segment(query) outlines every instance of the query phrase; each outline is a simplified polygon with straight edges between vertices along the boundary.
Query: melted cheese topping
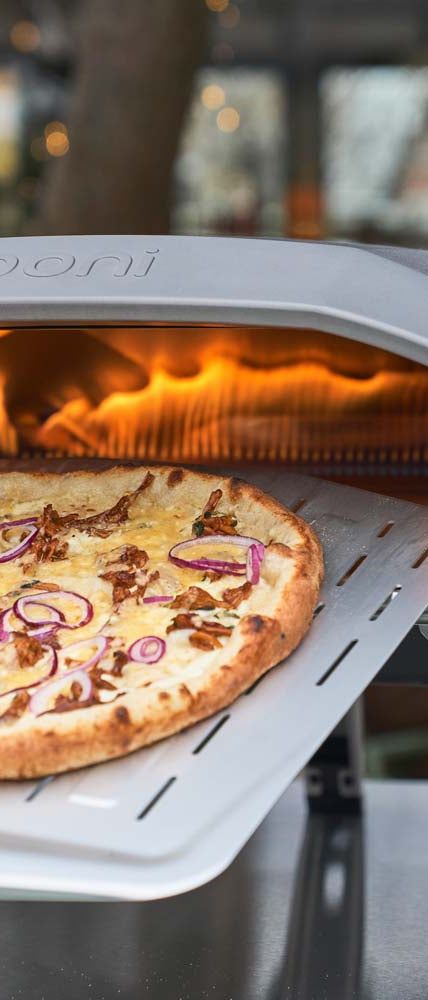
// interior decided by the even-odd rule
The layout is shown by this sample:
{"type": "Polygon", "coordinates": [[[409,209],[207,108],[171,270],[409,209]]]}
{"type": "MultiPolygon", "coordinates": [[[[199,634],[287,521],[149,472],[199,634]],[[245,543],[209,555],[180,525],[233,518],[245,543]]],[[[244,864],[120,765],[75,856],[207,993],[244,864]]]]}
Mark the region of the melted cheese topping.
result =
{"type": "MultiPolygon", "coordinates": [[[[150,685],[165,689],[183,682],[191,688],[192,680],[233,658],[242,642],[239,632],[239,619],[251,613],[269,614],[275,607],[286,578],[283,559],[279,573],[278,558],[266,549],[259,583],[252,588],[249,598],[241,602],[237,609],[221,609],[193,612],[205,620],[217,621],[233,628],[230,637],[220,636],[221,647],[204,652],[190,644],[188,630],[166,631],[174,617],[186,609],[171,609],[167,604],[145,604],[132,597],[113,607],[112,585],[98,577],[115,558],[114,550],[127,545],[134,545],[146,551],[149,558],[145,572],[159,571],[160,579],[148,585],[145,596],[168,592],[172,597],[196,584],[220,600],[225,589],[242,586],[246,576],[225,575],[216,581],[206,580],[204,571],[176,567],[167,557],[172,546],[191,537],[193,519],[197,513],[177,505],[173,490],[170,505],[161,507],[151,500],[149,488],[130,505],[127,522],[115,527],[105,539],[70,528],[59,536],[68,542],[68,554],[65,560],[32,564],[30,573],[23,573],[23,566],[30,561],[31,547],[24,556],[1,566],[0,587],[0,610],[10,607],[17,596],[34,594],[35,599],[44,582],[57,584],[61,589],[73,591],[86,597],[93,605],[94,615],[89,624],[72,630],[59,627],[55,635],[64,651],[60,663],[65,662],[67,646],[79,640],[101,634],[110,639],[110,660],[105,659],[106,676],[120,690],[150,685]],[[111,649],[127,649],[136,639],[155,634],[166,640],[166,651],[160,662],[150,665],[129,662],[123,669],[121,677],[111,677],[108,672],[112,665],[111,649]]],[[[245,549],[228,544],[226,535],[223,545],[204,545],[203,555],[241,562],[245,561],[245,549]]],[[[8,673],[19,674],[12,642],[0,644],[0,684],[3,691],[8,673]]],[[[34,514],[30,504],[19,504],[10,516],[16,518],[34,514]]],[[[64,602],[60,606],[69,621],[70,608],[64,602]]],[[[10,699],[4,696],[1,705],[5,710],[10,699]]],[[[100,692],[103,700],[109,700],[111,694],[100,692]]],[[[289,574],[293,572],[293,561],[290,557],[289,574]]],[[[78,515],[83,516],[89,511],[81,510],[78,515]]],[[[272,539],[262,538],[266,545],[272,539]]],[[[198,548],[191,555],[200,555],[198,548]]]]}

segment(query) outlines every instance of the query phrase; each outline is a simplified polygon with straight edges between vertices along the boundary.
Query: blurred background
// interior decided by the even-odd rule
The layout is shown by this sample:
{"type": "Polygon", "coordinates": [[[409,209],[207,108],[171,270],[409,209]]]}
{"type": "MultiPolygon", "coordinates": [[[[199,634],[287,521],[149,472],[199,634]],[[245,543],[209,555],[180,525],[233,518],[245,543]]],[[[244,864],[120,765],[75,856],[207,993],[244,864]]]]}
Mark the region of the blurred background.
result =
{"type": "Polygon", "coordinates": [[[424,245],[428,239],[428,8],[423,0],[282,0],[82,0],[0,0],[0,233],[146,232],[215,233],[333,238],[424,245]]]}
{"type": "MultiPolygon", "coordinates": [[[[332,239],[428,246],[428,6],[423,0],[239,0],[0,0],[0,235],[80,233],[191,233],[332,239]]],[[[428,690],[371,688],[366,703],[368,769],[370,774],[428,776],[428,690]]]]}

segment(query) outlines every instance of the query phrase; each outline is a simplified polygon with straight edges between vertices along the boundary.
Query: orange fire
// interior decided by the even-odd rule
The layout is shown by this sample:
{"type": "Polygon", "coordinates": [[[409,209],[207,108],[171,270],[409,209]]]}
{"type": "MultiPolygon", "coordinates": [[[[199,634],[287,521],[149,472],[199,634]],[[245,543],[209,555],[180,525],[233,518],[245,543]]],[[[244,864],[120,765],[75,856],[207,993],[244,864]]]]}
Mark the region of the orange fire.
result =
{"type": "MultiPolygon", "coordinates": [[[[42,369],[39,380],[16,374],[9,363],[9,382],[4,371],[0,390],[0,448],[3,454],[15,454],[28,448],[59,455],[116,457],[179,462],[275,460],[298,462],[420,461],[428,459],[428,371],[423,367],[388,356],[383,352],[312,333],[305,344],[288,341],[280,331],[260,332],[257,340],[239,330],[236,337],[204,333],[198,349],[191,356],[184,332],[158,335],[156,330],[127,331],[79,331],[73,343],[73,331],[56,332],[60,348],[44,388],[42,369]],[[87,339],[92,347],[85,359],[84,346],[87,339]],[[156,339],[162,350],[152,350],[156,339]]],[[[43,344],[42,331],[32,331],[33,359],[27,362],[30,371],[37,362],[37,334],[43,344]]],[[[193,330],[188,343],[198,344],[193,330]]],[[[52,344],[52,331],[44,331],[52,344]]]]}
{"type": "Polygon", "coordinates": [[[420,459],[427,436],[428,380],[392,372],[381,372],[364,381],[338,375],[319,365],[300,364],[289,368],[253,369],[225,358],[215,358],[196,376],[178,378],[162,370],[155,371],[146,387],[136,392],[114,392],[94,408],[83,398],[74,399],[46,421],[37,433],[36,443],[45,450],[76,455],[86,454],[117,457],[138,456],[152,460],[195,461],[202,459],[245,460],[329,460],[345,456],[350,460],[364,458],[367,453],[392,448],[409,450],[409,429],[412,435],[412,458],[420,459]],[[417,404],[425,395],[425,412],[411,417],[411,425],[396,408],[404,394],[417,404]]]}
{"type": "Polygon", "coordinates": [[[15,429],[10,422],[8,416],[5,405],[4,392],[4,386],[2,378],[0,373],[0,454],[9,455],[17,454],[18,448],[18,437],[15,429]]]}

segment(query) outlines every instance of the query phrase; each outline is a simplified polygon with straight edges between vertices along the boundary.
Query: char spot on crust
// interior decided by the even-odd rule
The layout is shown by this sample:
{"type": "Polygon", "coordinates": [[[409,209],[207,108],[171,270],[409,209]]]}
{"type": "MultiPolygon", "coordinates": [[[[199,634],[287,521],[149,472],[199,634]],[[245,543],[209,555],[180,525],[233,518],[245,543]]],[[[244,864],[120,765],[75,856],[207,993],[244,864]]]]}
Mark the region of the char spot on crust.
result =
{"type": "Polygon", "coordinates": [[[124,706],[120,706],[115,708],[114,714],[117,721],[121,723],[128,724],[130,720],[129,714],[127,708],[124,706]]]}
{"type": "Polygon", "coordinates": [[[193,697],[191,692],[189,689],[186,684],[182,683],[179,690],[182,695],[188,696],[191,700],[193,697]]]}
{"type": "Polygon", "coordinates": [[[241,478],[237,477],[231,477],[230,481],[230,491],[232,499],[237,498],[240,496],[244,482],[241,478]]]}
{"type": "Polygon", "coordinates": [[[170,696],[169,692],[164,691],[160,691],[158,697],[160,701],[166,701],[170,700],[170,696]]]}
{"type": "Polygon", "coordinates": [[[151,471],[147,471],[145,477],[143,481],[138,488],[137,492],[141,492],[148,488],[154,481],[155,477],[151,471]]]}
{"type": "Polygon", "coordinates": [[[248,626],[249,630],[256,633],[260,632],[263,628],[265,623],[264,619],[259,615],[253,615],[248,618],[248,626]]]}
{"type": "Polygon", "coordinates": [[[168,487],[173,487],[181,482],[183,478],[184,473],[182,469],[173,469],[169,474],[167,478],[167,483],[168,487]]]}

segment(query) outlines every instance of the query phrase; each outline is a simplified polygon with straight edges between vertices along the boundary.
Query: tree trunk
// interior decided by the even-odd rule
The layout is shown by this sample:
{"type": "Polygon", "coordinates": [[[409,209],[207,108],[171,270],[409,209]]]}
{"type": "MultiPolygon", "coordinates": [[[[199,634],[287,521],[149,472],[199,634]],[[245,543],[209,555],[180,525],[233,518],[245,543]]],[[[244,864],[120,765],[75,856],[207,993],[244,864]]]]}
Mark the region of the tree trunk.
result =
{"type": "Polygon", "coordinates": [[[172,171],[195,71],[203,56],[205,31],[205,4],[201,0],[82,0],[74,87],[69,116],[70,149],[68,153],[46,166],[43,190],[37,214],[31,225],[31,233],[58,234],[105,233],[163,233],[168,231],[172,171]]]}

